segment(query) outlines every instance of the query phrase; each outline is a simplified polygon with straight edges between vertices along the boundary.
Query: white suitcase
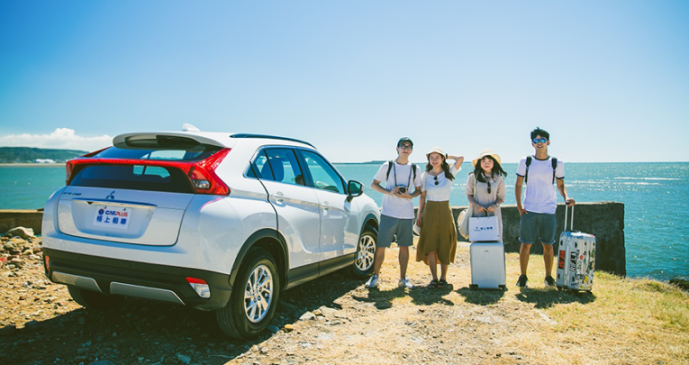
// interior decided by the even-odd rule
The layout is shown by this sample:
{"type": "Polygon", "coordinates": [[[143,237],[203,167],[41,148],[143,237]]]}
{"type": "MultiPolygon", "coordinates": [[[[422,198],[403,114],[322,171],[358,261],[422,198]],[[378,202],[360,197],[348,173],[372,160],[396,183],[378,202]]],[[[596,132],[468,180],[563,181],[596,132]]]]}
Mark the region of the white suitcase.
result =
{"type": "Polygon", "coordinates": [[[568,207],[565,205],[565,230],[561,235],[559,240],[557,274],[556,284],[559,290],[566,289],[591,292],[593,284],[595,263],[596,247],[596,241],[595,236],[577,231],[573,231],[574,207],[572,207],[572,215],[570,225],[571,231],[567,231],[567,215],[568,207]]]}
{"type": "Polygon", "coordinates": [[[504,246],[502,242],[475,242],[470,245],[471,281],[470,289],[494,289],[505,290],[506,286],[505,261],[504,246]]]}

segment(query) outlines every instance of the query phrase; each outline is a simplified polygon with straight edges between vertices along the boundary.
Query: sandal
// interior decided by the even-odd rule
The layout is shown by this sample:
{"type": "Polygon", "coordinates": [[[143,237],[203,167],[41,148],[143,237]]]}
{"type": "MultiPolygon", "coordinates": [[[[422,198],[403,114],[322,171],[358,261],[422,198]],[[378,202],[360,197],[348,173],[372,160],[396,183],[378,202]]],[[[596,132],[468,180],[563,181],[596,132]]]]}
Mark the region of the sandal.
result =
{"type": "Polygon", "coordinates": [[[447,286],[448,284],[446,280],[442,279],[440,280],[439,280],[437,285],[439,288],[443,288],[447,286]]]}
{"type": "Polygon", "coordinates": [[[438,281],[434,279],[427,285],[427,288],[432,289],[438,288],[439,281],[438,283],[438,281]]]}

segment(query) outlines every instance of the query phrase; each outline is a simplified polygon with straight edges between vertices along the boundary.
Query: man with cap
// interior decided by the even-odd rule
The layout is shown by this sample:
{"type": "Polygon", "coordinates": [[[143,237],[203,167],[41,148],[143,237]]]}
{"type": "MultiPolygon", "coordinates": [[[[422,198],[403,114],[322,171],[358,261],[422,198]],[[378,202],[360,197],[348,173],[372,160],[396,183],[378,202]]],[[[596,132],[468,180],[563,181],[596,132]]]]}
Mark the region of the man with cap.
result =
{"type": "Polygon", "coordinates": [[[573,206],[576,201],[568,196],[564,181],[564,163],[548,155],[548,148],[550,141],[549,133],[537,127],[530,135],[535,154],[521,159],[518,167],[515,191],[517,206],[520,216],[520,264],[521,274],[516,284],[519,287],[526,287],[528,282],[527,273],[531,246],[538,238],[542,244],[544,249],[543,255],[545,267],[545,287],[552,287],[556,285],[552,275],[554,257],[553,246],[556,240],[556,224],[557,192],[562,196],[568,206],[573,206]],[[522,202],[522,191],[523,184],[527,184],[523,205],[522,202]]]}
{"type": "Polygon", "coordinates": [[[383,163],[376,174],[371,185],[372,189],[383,194],[383,199],[381,211],[381,218],[377,240],[374,262],[374,273],[365,285],[369,288],[374,288],[379,285],[380,277],[380,270],[385,257],[385,249],[390,247],[395,235],[397,238],[397,244],[400,250],[399,255],[400,278],[397,286],[405,288],[413,288],[413,284],[406,278],[406,272],[409,259],[409,248],[413,243],[413,230],[414,208],[412,199],[420,195],[421,173],[420,168],[408,160],[413,150],[413,142],[407,137],[403,137],[398,142],[396,150],[398,155],[396,159],[383,163]],[[381,186],[381,182],[385,182],[385,187],[381,186]],[[409,190],[413,187],[414,191],[409,190]]]}

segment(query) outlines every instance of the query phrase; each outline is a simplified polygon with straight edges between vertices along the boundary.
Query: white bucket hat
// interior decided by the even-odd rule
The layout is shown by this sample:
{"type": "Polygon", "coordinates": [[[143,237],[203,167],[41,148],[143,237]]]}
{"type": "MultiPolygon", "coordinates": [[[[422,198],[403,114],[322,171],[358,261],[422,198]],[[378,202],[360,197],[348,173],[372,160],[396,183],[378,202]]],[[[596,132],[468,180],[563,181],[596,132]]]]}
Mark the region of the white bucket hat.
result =
{"type": "Polygon", "coordinates": [[[437,153],[444,157],[443,158],[447,159],[447,154],[442,150],[443,149],[435,145],[430,151],[426,153],[428,159],[431,153],[437,153]]]}
{"type": "Polygon", "coordinates": [[[472,160],[472,166],[475,167],[477,162],[481,160],[483,157],[490,156],[497,161],[497,163],[501,165],[501,160],[499,155],[495,153],[490,149],[486,149],[482,150],[478,157],[476,159],[472,160]]]}

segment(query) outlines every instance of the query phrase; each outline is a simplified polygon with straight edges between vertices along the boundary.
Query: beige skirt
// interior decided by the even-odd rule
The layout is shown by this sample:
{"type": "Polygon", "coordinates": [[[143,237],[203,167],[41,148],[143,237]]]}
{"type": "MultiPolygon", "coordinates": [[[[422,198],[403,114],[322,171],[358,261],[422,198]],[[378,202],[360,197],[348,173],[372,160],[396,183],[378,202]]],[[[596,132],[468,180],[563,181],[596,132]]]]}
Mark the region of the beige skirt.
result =
{"type": "Polygon", "coordinates": [[[452,212],[449,201],[427,201],[424,208],[420,237],[418,243],[416,261],[423,261],[428,264],[427,255],[435,250],[438,261],[443,264],[447,265],[454,262],[457,244],[457,239],[456,228],[452,212]]]}

